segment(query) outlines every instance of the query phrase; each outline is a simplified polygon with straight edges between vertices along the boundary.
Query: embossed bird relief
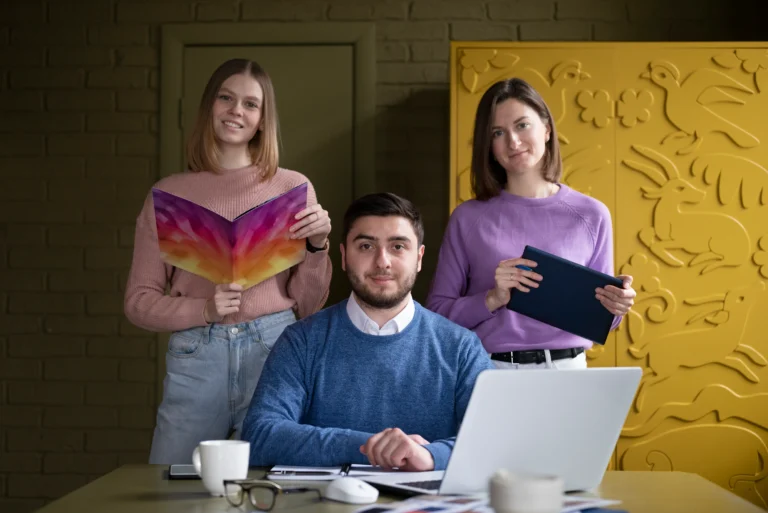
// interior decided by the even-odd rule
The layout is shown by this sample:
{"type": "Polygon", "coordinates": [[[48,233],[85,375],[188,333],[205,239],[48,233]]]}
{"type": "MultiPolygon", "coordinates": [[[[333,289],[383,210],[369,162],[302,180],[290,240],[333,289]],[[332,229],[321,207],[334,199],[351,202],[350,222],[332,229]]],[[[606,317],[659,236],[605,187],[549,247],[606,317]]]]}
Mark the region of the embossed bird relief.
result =
{"type": "Polygon", "coordinates": [[[639,239],[650,251],[667,265],[680,267],[686,264],[672,254],[671,250],[680,250],[695,255],[687,264],[691,267],[705,263],[699,274],[704,274],[725,266],[739,266],[747,262],[750,255],[750,245],[748,233],[740,221],[729,215],[717,212],[689,210],[683,206],[701,204],[707,193],[681,177],[677,167],[670,159],[653,149],[639,145],[633,145],[632,150],[654,162],[659,168],[629,158],[623,161],[624,165],[642,174],[655,183],[656,187],[642,187],[643,197],[657,201],[652,213],[653,225],[642,229],[638,234],[639,239]]]}
{"type": "Polygon", "coordinates": [[[744,97],[754,94],[753,90],[722,72],[709,68],[699,68],[681,80],[681,74],[677,67],[668,61],[659,60],[649,63],[648,70],[641,74],[640,78],[648,79],[666,91],[665,111],[669,121],[679,129],[663,138],[662,145],[674,140],[682,141],[687,144],[678,150],[677,154],[682,155],[696,151],[700,146],[705,136],[713,132],[724,133],[733,143],[742,148],[751,148],[759,145],[759,139],[714,110],[711,106],[721,103],[745,104],[744,97]]]}
{"type": "Polygon", "coordinates": [[[749,285],[735,288],[725,293],[699,298],[687,299],[683,302],[694,307],[714,302],[716,306],[695,315],[688,320],[687,325],[703,320],[713,327],[679,331],[664,335],[639,347],[629,347],[628,352],[637,359],[648,357],[648,366],[645,370],[635,401],[635,409],[638,413],[642,410],[647,388],[668,379],[681,367],[696,368],[712,363],[717,363],[732,369],[751,382],[758,382],[759,378],[749,366],[733,353],[740,353],[757,366],[764,367],[768,362],[758,350],[742,342],[747,319],[753,306],[765,291],[765,282],[759,281],[749,285]]]}

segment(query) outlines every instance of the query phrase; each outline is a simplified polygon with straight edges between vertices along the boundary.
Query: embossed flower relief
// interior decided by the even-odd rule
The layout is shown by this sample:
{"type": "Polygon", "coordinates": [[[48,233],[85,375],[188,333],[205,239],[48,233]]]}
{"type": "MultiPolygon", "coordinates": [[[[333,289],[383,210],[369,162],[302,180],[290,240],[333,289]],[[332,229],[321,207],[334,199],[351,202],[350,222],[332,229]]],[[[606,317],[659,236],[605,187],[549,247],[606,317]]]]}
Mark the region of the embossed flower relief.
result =
{"type": "Polygon", "coordinates": [[[741,66],[743,70],[749,73],[754,73],[761,69],[768,69],[768,50],[760,48],[754,49],[737,49],[732,52],[720,54],[713,57],[713,61],[722,67],[730,69],[741,66]]]}
{"type": "Polygon", "coordinates": [[[754,263],[759,266],[759,272],[763,277],[768,278],[768,235],[765,235],[760,238],[758,242],[758,246],[759,250],[754,253],[753,258],[754,263]]]}
{"type": "Polygon", "coordinates": [[[477,73],[484,73],[489,69],[491,60],[496,56],[497,50],[464,50],[460,62],[463,68],[472,69],[477,73]]]}
{"type": "MultiPolygon", "coordinates": [[[[647,331],[647,320],[658,324],[667,321],[676,310],[676,300],[669,290],[662,287],[658,276],[660,269],[658,263],[650,259],[647,254],[638,252],[632,255],[626,263],[621,266],[620,274],[633,276],[633,286],[638,292],[635,302],[635,307],[628,312],[626,320],[619,325],[619,331],[626,332],[627,336],[632,344],[637,344],[643,340],[647,331]]],[[[588,352],[587,356],[590,360],[598,358],[602,352],[602,348],[599,352],[588,352]]]]}
{"type": "Polygon", "coordinates": [[[764,48],[749,48],[745,49],[738,49],[731,52],[719,54],[712,57],[713,61],[720,66],[727,69],[732,69],[740,67],[744,71],[748,73],[754,74],[755,84],[759,92],[768,91],[768,51],[764,48]]]}
{"type": "Polygon", "coordinates": [[[658,263],[652,260],[644,253],[636,253],[632,255],[627,263],[623,265],[620,272],[625,275],[629,275],[633,277],[633,285],[638,291],[652,293],[656,292],[660,287],[660,281],[657,275],[660,271],[658,263]]]}
{"type": "Polygon", "coordinates": [[[642,90],[638,92],[633,89],[628,89],[621,93],[620,99],[617,103],[617,116],[625,127],[632,128],[639,122],[647,122],[651,115],[649,107],[653,104],[654,99],[652,94],[646,90],[642,90]]]}
{"type": "Polygon", "coordinates": [[[583,109],[580,116],[581,120],[588,123],[591,122],[598,128],[603,128],[607,126],[613,116],[613,103],[608,92],[604,90],[593,91],[583,90],[577,95],[577,102],[583,109]]]}
{"type": "Polygon", "coordinates": [[[652,260],[645,253],[635,253],[630,258],[628,262],[621,267],[620,273],[624,275],[630,275],[634,277],[633,285],[638,292],[635,302],[635,307],[628,312],[626,319],[627,334],[632,344],[637,344],[645,337],[647,330],[647,320],[656,324],[668,321],[676,311],[677,301],[670,290],[661,286],[661,282],[658,276],[660,269],[658,263],[652,260]]]}
{"type": "Polygon", "coordinates": [[[512,67],[521,59],[517,55],[507,52],[501,52],[495,49],[464,49],[459,63],[463,67],[462,74],[462,83],[469,92],[473,93],[481,88],[484,84],[488,82],[488,78],[481,79],[482,76],[488,73],[494,68],[497,70],[504,70],[512,67]]]}
{"type": "Polygon", "coordinates": [[[735,51],[737,58],[742,59],[742,68],[749,73],[754,73],[761,69],[768,69],[768,50],[762,49],[740,49],[735,51]]]}

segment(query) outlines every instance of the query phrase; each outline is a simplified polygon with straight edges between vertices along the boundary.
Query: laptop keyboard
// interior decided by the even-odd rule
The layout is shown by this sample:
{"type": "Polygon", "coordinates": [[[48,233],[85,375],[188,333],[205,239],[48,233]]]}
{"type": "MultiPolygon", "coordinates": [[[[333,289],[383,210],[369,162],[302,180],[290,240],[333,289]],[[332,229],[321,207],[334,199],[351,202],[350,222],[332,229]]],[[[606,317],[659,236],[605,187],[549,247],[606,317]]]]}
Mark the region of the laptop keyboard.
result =
{"type": "Polygon", "coordinates": [[[425,490],[439,490],[442,480],[431,480],[427,481],[403,482],[398,483],[399,485],[408,486],[425,490]]]}

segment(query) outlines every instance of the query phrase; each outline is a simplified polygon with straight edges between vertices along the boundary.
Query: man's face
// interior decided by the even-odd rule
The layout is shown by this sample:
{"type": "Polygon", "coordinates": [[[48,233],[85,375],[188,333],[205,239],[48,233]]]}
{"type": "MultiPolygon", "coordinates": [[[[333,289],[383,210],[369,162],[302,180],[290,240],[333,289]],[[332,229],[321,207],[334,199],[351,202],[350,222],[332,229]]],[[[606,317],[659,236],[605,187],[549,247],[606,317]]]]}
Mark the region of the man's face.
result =
{"type": "Polygon", "coordinates": [[[412,289],[421,266],[424,246],[418,244],[416,235],[409,220],[399,216],[365,216],[356,220],[347,236],[345,243],[341,245],[342,267],[346,272],[354,292],[358,298],[371,307],[379,309],[388,309],[396,306],[406,298],[412,289]]]}

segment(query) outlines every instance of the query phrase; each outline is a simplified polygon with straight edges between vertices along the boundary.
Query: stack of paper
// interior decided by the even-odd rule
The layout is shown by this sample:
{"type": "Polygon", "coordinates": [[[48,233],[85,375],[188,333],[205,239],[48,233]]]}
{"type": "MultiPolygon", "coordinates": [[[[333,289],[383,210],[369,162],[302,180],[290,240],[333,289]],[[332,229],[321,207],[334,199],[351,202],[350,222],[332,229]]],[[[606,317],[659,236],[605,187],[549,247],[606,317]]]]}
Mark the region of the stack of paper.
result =
{"type": "MultiPolygon", "coordinates": [[[[355,510],[355,513],[421,513],[425,512],[444,513],[494,513],[493,509],[489,506],[487,498],[454,496],[425,495],[411,498],[401,502],[371,505],[355,510]]],[[[570,513],[620,504],[620,501],[588,497],[564,496],[561,513],[570,513]]],[[[620,513],[618,510],[611,513],[620,513]]]]}

